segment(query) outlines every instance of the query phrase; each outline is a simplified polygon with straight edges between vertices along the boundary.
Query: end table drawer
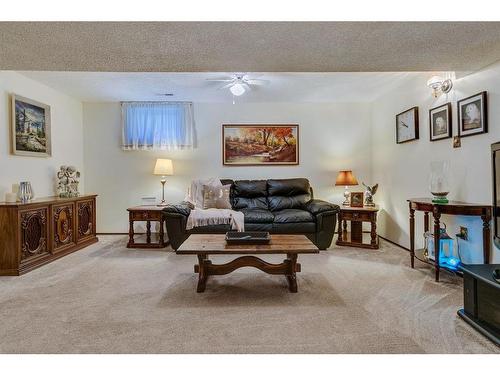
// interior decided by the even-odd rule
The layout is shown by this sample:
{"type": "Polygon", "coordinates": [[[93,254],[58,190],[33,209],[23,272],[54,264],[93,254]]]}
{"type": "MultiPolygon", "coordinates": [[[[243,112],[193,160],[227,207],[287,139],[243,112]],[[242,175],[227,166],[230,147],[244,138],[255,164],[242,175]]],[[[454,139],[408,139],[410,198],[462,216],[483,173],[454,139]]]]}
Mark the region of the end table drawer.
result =
{"type": "Polygon", "coordinates": [[[370,212],[347,212],[343,211],[345,212],[341,212],[341,219],[353,221],[370,221],[372,217],[372,213],[370,212]]]}
{"type": "Polygon", "coordinates": [[[157,220],[158,221],[161,219],[162,213],[161,211],[148,211],[144,210],[146,211],[133,211],[131,212],[131,216],[133,220],[142,221],[146,221],[150,220],[153,221],[157,220]]]}

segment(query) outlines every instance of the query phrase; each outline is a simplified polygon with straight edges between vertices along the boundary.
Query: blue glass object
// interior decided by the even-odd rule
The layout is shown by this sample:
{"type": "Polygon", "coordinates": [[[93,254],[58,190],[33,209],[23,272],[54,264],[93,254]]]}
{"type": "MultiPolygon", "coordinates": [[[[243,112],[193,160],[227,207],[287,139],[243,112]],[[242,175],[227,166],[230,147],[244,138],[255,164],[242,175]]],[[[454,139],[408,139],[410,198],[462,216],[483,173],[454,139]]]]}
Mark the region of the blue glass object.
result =
{"type": "MultiPolygon", "coordinates": [[[[446,226],[443,222],[444,228],[440,228],[439,253],[439,264],[441,267],[456,271],[461,262],[459,256],[455,255],[454,240],[446,232],[446,226]]],[[[434,244],[434,235],[430,232],[428,232],[424,235],[426,240],[426,255],[430,260],[436,261],[435,257],[434,244]]]]}

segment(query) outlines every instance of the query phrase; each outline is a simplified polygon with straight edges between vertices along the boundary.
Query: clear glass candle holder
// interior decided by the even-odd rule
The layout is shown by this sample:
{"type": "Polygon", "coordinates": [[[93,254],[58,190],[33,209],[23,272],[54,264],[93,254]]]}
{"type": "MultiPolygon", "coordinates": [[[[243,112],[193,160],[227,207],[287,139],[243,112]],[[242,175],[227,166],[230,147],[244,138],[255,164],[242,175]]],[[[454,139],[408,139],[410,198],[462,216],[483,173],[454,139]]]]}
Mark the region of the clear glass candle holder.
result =
{"type": "Polygon", "coordinates": [[[450,180],[451,176],[450,171],[450,165],[448,161],[435,161],[431,162],[430,185],[430,190],[433,197],[432,201],[435,203],[448,203],[447,195],[449,194],[450,188],[450,180]]]}

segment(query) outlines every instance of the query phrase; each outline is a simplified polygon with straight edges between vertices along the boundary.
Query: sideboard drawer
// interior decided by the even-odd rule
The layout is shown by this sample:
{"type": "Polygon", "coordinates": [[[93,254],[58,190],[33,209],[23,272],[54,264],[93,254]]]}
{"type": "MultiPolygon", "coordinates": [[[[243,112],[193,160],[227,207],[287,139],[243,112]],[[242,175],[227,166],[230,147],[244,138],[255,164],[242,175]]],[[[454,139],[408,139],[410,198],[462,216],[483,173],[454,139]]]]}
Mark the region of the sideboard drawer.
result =
{"type": "Polygon", "coordinates": [[[162,211],[145,211],[138,210],[136,211],[131,211],[131,216],[132,220],[139,221],[158,221],[160,220],[162,215],[162,211]]]}

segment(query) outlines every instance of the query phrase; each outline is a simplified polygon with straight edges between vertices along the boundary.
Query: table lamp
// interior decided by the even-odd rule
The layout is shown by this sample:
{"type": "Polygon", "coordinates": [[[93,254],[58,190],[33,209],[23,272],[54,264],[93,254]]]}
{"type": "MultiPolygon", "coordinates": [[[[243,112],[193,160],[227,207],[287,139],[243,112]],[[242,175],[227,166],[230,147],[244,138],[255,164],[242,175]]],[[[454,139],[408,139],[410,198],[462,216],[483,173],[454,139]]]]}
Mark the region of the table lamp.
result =
{"type": "Polygon", "coordinates": [[[166,179],[165,177],[168,175],[173,175],[173,168],[172,161],[169,159],[165,159],[157,158],[153,174],[162,176],[161,181],[160,179],[162,186],[162,199],[160,205],[165,205],[164,190],[166,179]]]}
{"type": "Polygon", "coordinates": [[[336,179],[335,186],[343,186],[345,187],[344,196],[345,200],[342,204],[345,206],[350,206],[349,197],[350,194],[348,190],[348,186],[353,186],[358,185],[358,183],[356,179],[351,170],[342,170],[344,171],[339,171],[339,172],[336,179]]]}

